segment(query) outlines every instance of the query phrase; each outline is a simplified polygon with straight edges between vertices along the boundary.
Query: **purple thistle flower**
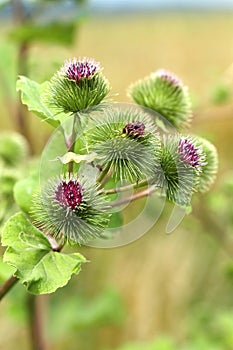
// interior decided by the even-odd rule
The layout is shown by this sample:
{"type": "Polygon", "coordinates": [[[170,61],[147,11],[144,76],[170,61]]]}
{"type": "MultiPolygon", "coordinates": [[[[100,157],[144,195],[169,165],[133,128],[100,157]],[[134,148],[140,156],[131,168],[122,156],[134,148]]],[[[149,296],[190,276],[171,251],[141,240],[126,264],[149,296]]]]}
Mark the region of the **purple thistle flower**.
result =
{"type": "Polygon", "coordinates": [[[181,80],[174,74],[164,69],[160,69],[155,72],[156,76],[160,77],[163,80],[167,81],[171,84],[174,85],[183,86],[183,84],[181,80]]]}
{"type": "Polygon", "coordinates": [[[63,180],[58,184],[55,190],[55,200],[57,200],[62,207],[69,208],[75,211],[80,203],[82,202],[83,196],[82,191],[83,193],[82,188],[78,181],[76,180],[72,180],[72,179],[67,182],[68,181],[63,180]]]}
{"type": "Polygon", "coordinates": [[[142,137],[144,135],[145,127],[144,123],[143,123],[139,121],[135,121],[137,122],[132,122],[127,124],[123,129],[122,132],[123,134],[127,134],[131,136],[138,137],[142,137]]]}
{"type": "Polygon", "coordinates": [[[195,146],[191,141],[184,137],[180,139],[178,147],[178,152],[182,161],[192,166],[193,167],[199,167],[205,165],[206,163],[204,162],[205,158],[204,154],[201,153],[201,148],[199,147],[195,147],[195,146]]]}
{"type": "Polygon", "coordinates": [[[87,79],[93,76],[100,69],[100,65],[99,62],[95,62],[94,59],[89,59],[85,57],[81,60],[81,59],[74,58],[70,60],[67,60],[62,68],[62,71],[68,79],[76,81],[78,83],[82,80],[87,79]]]}

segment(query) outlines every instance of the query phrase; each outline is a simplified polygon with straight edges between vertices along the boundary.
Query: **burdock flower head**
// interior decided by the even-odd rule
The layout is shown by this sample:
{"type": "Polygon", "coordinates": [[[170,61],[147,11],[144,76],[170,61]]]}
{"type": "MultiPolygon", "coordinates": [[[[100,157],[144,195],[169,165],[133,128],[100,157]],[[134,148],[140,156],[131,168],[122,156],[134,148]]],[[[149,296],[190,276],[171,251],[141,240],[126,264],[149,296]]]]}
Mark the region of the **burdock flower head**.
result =
{"type": "Polygon", "coordinates": [[[154,175],[154,183],[161,189],[161,193],[166,196],[167,199],[179,205],[186,206],[190,204],[192,195],[196,188],[201,171],[201,168],[204,163],[204,155],[201,150],[201,148],[196,147],[194,142],[191,139],[177,135],[171,135],[173,134],[164,136],[162,143],[162,148],[159,167],[156,167],[154,175]]]}
{"type": "Polygon", "coordinates": [[[106,202],[103,196],[96,190],[96,186],[91,185],[84,180],[80,180],[75,178],[57,178],[57,179],[49,181],[42,190],[40,195],[36,195],[32,211],[32,215],[35,221],[36,225],[47,233],[56,236],[62,237],[66,240],[72,243],[86,244],[92,239],[100,237],[108,223],[109,215],[106,210],[106,202]]]}
{"type": "Polygon", "coordinates": [[[160,150],[160,137],[154,122],[147,114],[132,108],[128,108],[124,110],[115,107],[105,112],[101,113],[101,120],[94,120],[86,132],[86,136],[88,143],[89,150],[96,154],[96,161],[102,165],[103,174],[111,169],[113,177],[117,180],[123,181],[136,182],[145,177],[150,177],[157,161],[160,150]]]}
{"type": "Polygon", "coordinates": [[[158,69],[154,74],[158,76],[161,80],[166,81],[170,84],[182,87],[183,85],[182,81],[173,73],[170,72],[164,69],[158,69]]]}
{"type": "Polygon", "coordinates": [[[75,58],[65,61],[64,65],[61,70],[61,72],[65,74],[68,79],[76,81],[78,83],[82,80],[87,79],[94,76],[94,74],[100,71],[100,64],[99,62],[95,62],[94,59],[90,59],[84,58],[79,60],[76,58],[75,58]]]}
{"type": "Polygon", "coordinates": [[[67,181],[63,180],[58,184],[55,190],[55,194],[54,198],[59,204],[65,208],[69,208],[74,211],[75,211],[82,201],[83,197],[82,192],[82,188],[80,184],[77,180],[75,180],[71,179],[67,181]]]}
{"type": "Polygon", "coordinates": [[[75,113],[98,105],[106,96],[109,92],[110,88],[107,80],[102,73],[102,69],[100,66],[99,62],[95,62],[94,59],[90,59],[85,57],[79,59],[75,58],[67,60],[58,72],[51,79],[49,87],[49,104],[59,110],[67,113],[70,112],[75,113]]]}
{"type": "Polygon", "coordinates": [[[139,121],[135,121],[135,122],[128,123],[123,129],[122,133],[132,137],[136,138],[144,136],[145,132],[145,125],[144,123],[139,121]]]}
{"type": "Polygon", "coordinates": [[[194,142],[186,137],[181,137],[178,146],[178,152],[180,156],[181,160],[182,160],[187,164],[197,169],[201,169],[202,166],[206,165],[205,159],[206,157],[204,153],[202,153],[202,150],[200,146],[198,147],[195,146],[194,142]]]}
{"type": "Polygon", "coordinates": [[[200,137],[196,137],[197,143],[201,148],[203,151],[206,157],[206,159],[202,167],[202,170],[200,174],[200,179],[198,184],[197,189],[199,192],[204,193],[208,191],[214,182],[215,181],[218,169],[218,154],[216,148],[212,143],[205,139],[200,137]]]}
{"type": "Polygon", "coordinates": [[[163,69],[158,70],[142,80],[140,80],[130,86],[128,93],[131,98],[138,104],[149,108],[160,114],[172,124],[176,128],[179,130],[189,125],[192,116],[190,100],[187,87],[183,85],[179,78],[174,74],[163,69]]]}

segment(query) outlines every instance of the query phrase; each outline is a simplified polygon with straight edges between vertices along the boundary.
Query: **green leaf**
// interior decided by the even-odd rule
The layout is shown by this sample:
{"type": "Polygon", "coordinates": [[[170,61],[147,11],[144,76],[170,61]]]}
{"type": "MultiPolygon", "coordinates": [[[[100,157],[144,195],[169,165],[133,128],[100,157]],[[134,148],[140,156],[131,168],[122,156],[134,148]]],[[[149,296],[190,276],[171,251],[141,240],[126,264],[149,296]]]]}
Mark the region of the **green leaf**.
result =
{"type": "Polygon", "coordinates": [[[76,30],[76,23],[71,23],[51,22],[44,25],[37,26],[30,23],[26,24],[20,26],[10,32],[10,38],[15,41],[20,43],[25,42],[43,42],[62,45],[71,45],[74,41],[76,30]]]}
{"type": "Polygon", "coordinates": [[[64,156],[60,157],[58,157],[54,160],[60,160],[63,164],[67,164],[71,162],[79,163],[83,161],[92,162],[96,158],[97,154],[93,152],[88,154],[83,155],[79,154],[76,154],[72,152],[67,152],[64,156]]]}
{"type": "Polygon", "coordinates": [[[33,195],[39,190],[39,180],[38,176],[32,176],[25,179],[19,181],[15,184],[14,189],[14,197],[17,204],[24,212],[29,213],[32,206],[33,195]]]}
{"type": "Polygon", "coordinates": [[[2,243],[4,246],[8,246],[4,255],[4,261],[17,269],[14,275],[20,279],[30,293],[36,294],[53,293],[57,288],[65,286],[73,274],[79,272],[81,268],[81,264],[87,261],[80,253],[67,254],[63,254],[52,250],[50,243],[46,236],[32,225],[22,213],[17,213],[8,220],[4,227],[2,237],[2,243]]]}
{"type": "Polygon", "coordinates": [[[0,283],[4,282],[10,275],[14,273],[15,269],[7,264],[3,262],[3,258],[4,257],[0,256],[0,283]]]}
{"type": "Polygon", "coordinates": [[[59,126],[61,121],[63,121],[64,115],[60,114],[61,115],[55,115],[51,110],[45,103],[43,100],[43,96],[47,89],[49,82],[45,82],[40,84],[24,76],[20,76],[16,84],[17,91],[21,91],[21,99],[23,104],[27,105],[29,111],[31,111],[37,115],[37,116],[51,125],[55,128],[59,126]]]}

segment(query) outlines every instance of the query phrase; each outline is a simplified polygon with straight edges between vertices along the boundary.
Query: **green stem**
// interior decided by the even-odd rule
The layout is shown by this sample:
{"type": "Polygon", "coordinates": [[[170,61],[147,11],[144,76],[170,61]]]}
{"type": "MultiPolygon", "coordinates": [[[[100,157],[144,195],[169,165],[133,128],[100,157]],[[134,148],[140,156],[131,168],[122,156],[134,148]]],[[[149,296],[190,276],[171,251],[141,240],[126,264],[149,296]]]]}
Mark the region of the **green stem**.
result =
{"type": "MultiPolygon", "coordinates": [[[[67,145],[67,152],[74,152],[75,147],[76,135],[75,127],[76,119],[74,115],[74,117],[72,131],[71,135],[69,139],[69,141],[67,145]]],[[[69,177],[73,171],[73,168],[74,162],[72,161],[68,163],[68,169],[69,177]]]]}
{"type": "MultiPolygon", "coordinates": [[[[28,140],[30,147],[32,153],[32,144],[30,136],[29,127],[29,122],[27,116],[27,110],[25,106],[20,102],[19,96],[16,102],[15,119],[16,126],[19,132],[28,140]]],[[[21,41],[18,47],[17,60],[17,75],[28,75],[28,65],[29,47],[29,43],[26,41],[21,41]]],[[[21,0],[12,0],[13,16],[14,24],[19,27],[25,24],[28,20],[26,17],[23,5],[21,0]]]]}
{"type": "Polygon", "coordinates": [[[28,300],[27,298],[28,306],[29,326],[31,341],[31,350],[45,350],[46,348],[45,341],[43,337],[43,323],[44,325],[43,318],[43,307],[44,295],[36,295],[28,294],[28,300]]]}
{"type": "Polygon", "coordinates": [[[131,189],[137,189],[145,186],[149,183],[148,182],[147,180],[144,180],[137,183],[135,183],[128,185],[122,186],[115,188],[107,190],[103,190],[102,193],[105,194],[113,194],[121,192],[123,192],[127,191],[131,189]]]}
{"type": "Polygon", "coordinates": [[[57,252],[61,252],[61,251],[65,244],[65,240],[61,241],[62,242],[57,242],[53,236],[51,235],[47,235],[47,239],[49,240],[52,250],[52,251],[57,252]]]}
{"type": "Polygon", "coordinates": [[[3,283],[3,284],[0,288],[0,300],[8,293],[15,284],[19,281],[18,278],[12,275],[3,283]]]}
{"type": "Polygon", "coordinates": [[[154,185],[149,187],[146,190],[139,192],[131,196],[109,204],[109,206],[113,207],[120,206],[123,204],[131,202],[140,198],[146,197],[151,195],[156,189],[156,186],[154,185]]]}
{"type": "Polygon", "coordinates": [[[111,166],[110,161],[104,170],[103,169],[99,176],[97,180],[98,184],[99,182],[98,190],[99,190],[104,187],[104,186],[108,180],[111,175],[111,166]]]}

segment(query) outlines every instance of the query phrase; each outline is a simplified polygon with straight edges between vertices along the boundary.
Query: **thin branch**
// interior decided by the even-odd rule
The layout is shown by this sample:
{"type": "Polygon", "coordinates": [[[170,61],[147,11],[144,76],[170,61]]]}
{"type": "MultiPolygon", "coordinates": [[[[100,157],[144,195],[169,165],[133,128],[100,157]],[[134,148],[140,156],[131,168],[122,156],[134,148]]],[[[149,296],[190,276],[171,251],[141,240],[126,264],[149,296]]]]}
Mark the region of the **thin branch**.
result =
{"type": "Polygon", "coordinates": [[[111,203],[108,205],[111,207],[121,206],[121,205],[126,203],[131,202],[140,198],[147,197],[145,196],[149,196],[156,190],[156,186],[154,185],[145,190],[137,193],[129,197],[121,199],[121,200],[111,203]]]}
{"type": "Polygon", "coordinates": [[[99,190],[104,187],[104,186],[110,177],[112,173],[111,165],[110,162],[109,163],[105,169],[101,171],[101,172],[97,180],[97,182],[99,182],[98,190],[99,190]]]}
{"type": "MultiPolygon", "coordinates": [[[[67,152],[74,152],[76,137],[75,125],[76,121],[74,117],[72,132],[68,143],[66,143],[67,145],[67,152]]],[[[72,161],[71,160],[68,164],[68,171],[69,175],[73,172],[73,168],[74,162],[72,161]]]]}
{"type": "Polygon", "coordinates": [[[18,278],[12,275],[3,283],[3,284],[0,288],[0,301],[11,289],[19,280],[18,278]]]}
{"type": "Polygon", "coordinates": [[[28,294],[28,301],[27,299],[28,305],[29,326],[31,341],[31,346],[32,350],[45,350],[46,346],[45,341],[43,337],[43,326],[44,322],[43,317],[43,307],[44,295],[36,295],[28,294]]]}
{"type": "Polygon", "coordinates": [[[137,183],[135,183],[128,185],[122,186],[115,188],[107,190],[103,190],[102,193],[105,194],[113,194],[121,192],[123,192],[127,191],[131,189],[137,189],[145,186],[149,184],[148,183],[147,180],[144,180],[137,183]]]}
{"type": "MultiPolygon", "coordinates": [[[[32,150],[32,143],[30,137],[29,126],[29,122],[27,116],[27,110],[25,106],[20,102],[19,96],[16,102],[15,121],[18,131],[28,140],[30,147],[31,152],[32,150]]],[[[23,41],[19,43],[17,57],[17,73],[20,75],[27,75],[28,71],[29,42],[23,41]]],[[[26,23],[28,19],[25,14],[24,8],[21,0],[12,0],[13,18],[14,24],[19,27],[26,23]]]]}

